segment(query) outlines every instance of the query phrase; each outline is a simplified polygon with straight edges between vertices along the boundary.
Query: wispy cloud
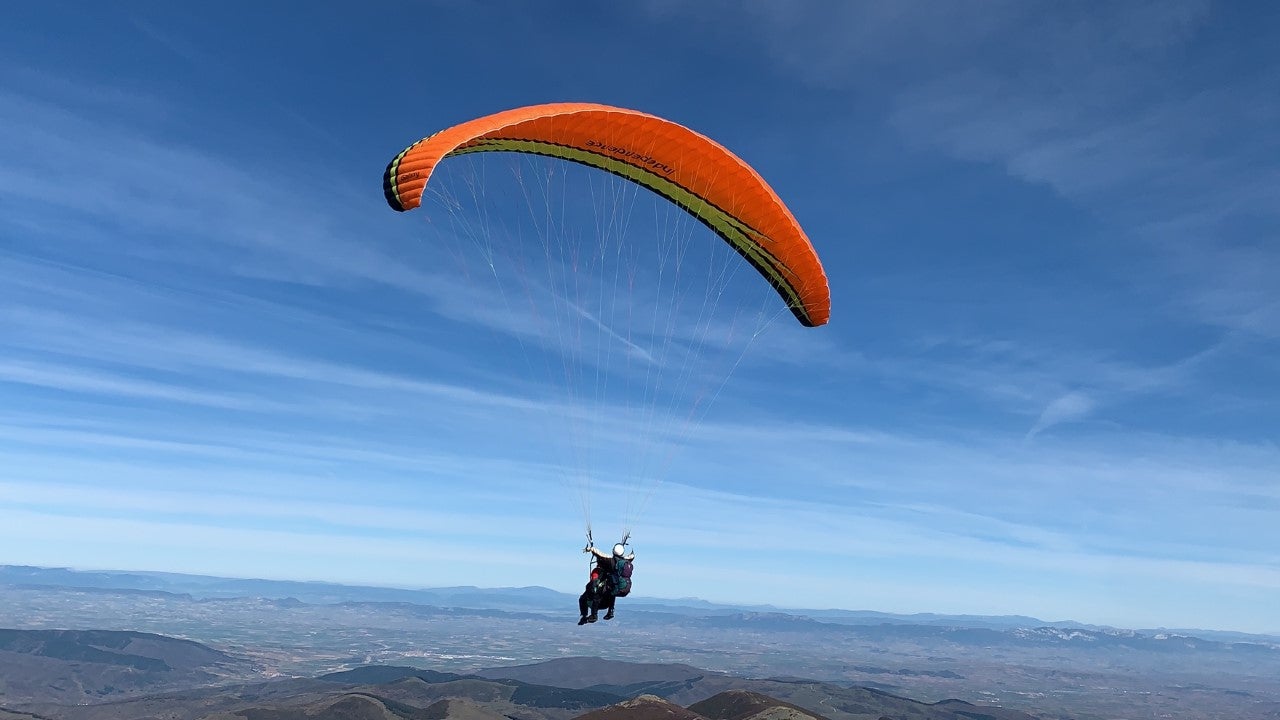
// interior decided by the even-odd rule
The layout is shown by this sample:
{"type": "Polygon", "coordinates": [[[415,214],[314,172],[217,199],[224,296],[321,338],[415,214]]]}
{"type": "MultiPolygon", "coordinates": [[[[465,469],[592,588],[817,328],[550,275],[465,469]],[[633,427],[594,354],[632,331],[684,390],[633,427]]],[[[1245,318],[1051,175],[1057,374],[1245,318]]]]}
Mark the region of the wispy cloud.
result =
{"type": "MultiPolygon", "coordinates": [[[[1056,581],[1092,588],[1114,599],[1119,583],[1138,579],[1164,587],[1190,583],[1211,593],[1274,592],[1280,577],[1274,554],[1239,552],[1190,561],[1186,548],[1169,548],[1170,555],[1152,554],[1164,542],[1159,534],[1118,546],[1106,527],[1085,535],[1073,528],[1006,519],[979,476],[985,471],[959,448],[931,443],[937,464],[959,465],[976,474],[941,503],[906,499],[853,500],[837,495],[805,502],[677,485],[665,488],[637,541],[647,563],[646,592],[661,596],[687,594],[691,578],[680,575],[678,558],[690,552],[750,554],[760,577],[748,570],[734,575],[739,585],[721,600],[787,603],[786,598],[762,591],[777,584],[757,581],[781,573],[799,579],[824,566],[856,567],[931,598],[911,609],[938,610],[936,584],[953,573],[1002,582],[1012,577],[1032,588],[1050,588],[1056,581]],[[928,579],[887,571],[894,563],[909,567],[921,563],[950,565],[950,572],[931,571],[928,579]],[[707,524],[710,517],[732,517],[732,523],[707,524]],[[1046,580],[1042,568],[1054,567],[1056,580],[1046,580]]],[[[230,522],[246,526],[236,541],[222,546],[223,558],[237,558],[270,545],[276,560],[306,558],[309,565],[350,553],[372,553],[382,562],[417,552],[419,572],[399,576],[408,584],[465,579],[464,567],[450,561],[448,547],[456,538],[469,537],[480,548],[504,537],[537,547],[549,567],[557,564],[545,520],[530,511],[530,501],[552,507],[563,501],[515,489],[486,498],[482,514],[465,494],[441,498],[435,509],[408,510],[390,486],[355,500],[342,498],[340,484],[317,495],[289,496],[265,482],[226,485],[235,491],[94,489],[8,480],[0,488],[7,502],[42,514],[38,519],[49,532],[94,529],[121,528],[118,512],[133,517],[125,534],[165,535],[181,526],[185,545],[202,558],[230,522]],[[39,508],[51,504],[62,508],[54,516],[39,508]],[[301,522],[298,534],[278,531],[301,522]],[[333,556],[333,543],[341,543],[346,549],[333,556]]],[[[1135,485],[1164,482],[1160,495],[1184,492],[1171,469],[1205,449],[1198,448],[1130,478],[1135,485]]],[[[838,606],[865,606],[876,594],[857,581],[834,579],[823,601],[838,606]]],[[[1090,486],[1088,503],[1113,504],[1125,488],[1090,486]]],[[[1132,511],[1119,504],[1114,522],[1132,522],[1132,511]]],[[[982,609],[975,594],[973,604],[946,605],[945,609],[982,609]]],[[[248,565],[280,574],[283,570],[245,559],[248,565]]],[[[1143,513],[1160,514],[1167,509],[1143,503],[1143,513]]],[[[1049,457],[1043,465],[1060,469],[1070,465],[1049,457]]],[[[988,457],[989,472],[1005,461],[997,456],[988,457]]],[[[469,486],[479,491],[487,481],[476,479],[469,486]]],[[[1076,471],[1076,484],[1089,476],[1076,471]]],[[[765,458],[782,450],[766,448],[765,458]]],[[[1203,506],[1212,519],[1212,502],[1203,506]]]]}
{"type": "Polygon", "coordinates": [[[1083,393],[1075,392],[1071,392],[1053,399],[1042,413],[1027,435],[1028,440],[1046,429],[1058,424],[1082,418],[1091,412],[1097,404],[1092,399],[1083,393]]]}
{"type": "MultiPolygon", "coordinates": [[[[1065,242],[1071,254],[1088,253],[1102,270],[1073,265],[1062,272],[1095,272],[1110,301],[1099,302],[1097,287],[1036,287],[1047,278],[1035,272],[1019,283],[1015,265],[997,295],[1032,327],[1008,330],[1031,357],[959,355],[942,362],[916,355],[848,358],[861,372],[911,373],[919,382],[975,389],[1029,417],[1034,436],[1051,427],[1036,424],[1060,398],[1088,395],[1091,410],[1070,413],[1075,420],[1093,417],[1143,394],[1195,396],[1199,361],[1240,355],[1242,345],[1208,333],[1197,347],[1181,347],[1181,358],[1136,361],[1108,348],[1090,352],[1089,326],[1106,326],[1128,335],[1193,322],[1274,339],[1280,296],[1268,270],[1280,265],[1273,241],[1277,222],[1273,162],[1280,150],[1271,127],[1280,122],[1273,68],[1234,65],[1227,45],[1193,43],[1214,31],[1214,6],[1200,0],[1172,3],[1139,3],[1086,11],[1047,3],[985,2],[981,11],[898,3],[888,9],[851,4],[837,8],[800,3],[777,3],[740,9],[713,2],[696,7],[655,1],[645,6],[654,18],[733,24],[736,30],[757,35],[781,71],[825,88],[856,90],[864,99],[849,111],[848,125],[860,129],[881,119],[914,149],[1004,170],[1010,178],[1049,189],[1102,224],[1076,237],[1048,231],[1027,237],[1028,245],[1065,242]],[[1036,322],[1080,329],[1058,339],[1035,327],[1036,322]],[[1185,71],[1189,52],[1200,72],[1185,71]]],[[[929,273],[934,302],[960,303],[994,279],[956,269],[945,279],[929,273]]],[[[970,330],[936,323],[926,332],[961,337],[970,330]]],[[[918,274],[903,278],[904,288],[929,293],[918,274]]],[[[971,245],[984,234],[979,224],[964,231],[971,245]]],[[[978,331],[979,338],[1001,338],[1003,327],[978,331]]],[[[985,312],[977,317],[988,324],[1006,319],[985,312]]],[[[1258,389],[1235,389],[1247,397],[1258,389]]]]}
{"type": "MultiPolygon", "coordinates": [[[[1172,69],[1176,56],[1162,50],[1186,45],[1205,22],[1204,4],[1186,4],[1157,23],[1150,12],[1127,14],[1114,24],[1095,17],[1079,27],[1124,28],[1121,32],[1061,33],[1048,38],[1055,55],[1090,57],[1087,65],[1060,65],[1040,56],[1025,64],[964,70],[908,87],[897,98],[892,121],[908,138],[965,160],[1000,165],[1016,178],[1044,185],[1114,224],[1115,241],[1141,251],[1161,269],[1159,279],[1132,278],[1147,294],[1162,298],[1170,314],[1192,310],[1200,320],[1275,336],[1274,310],[1279,300],[1273,283],[1259,276],[1260,268],[1275,266],[1280,258],[1265,239],[1275,234],[1275,172],[1258,158],[1276,157],[1280,144],[1266,128],[1280,121],[1280,109],[1268,77],[1274,70],[1244,69],[1229,82],[1181,75],[1172,69]]],[[[1202,62],[1225,65],[1226,57],[1210,56],[1202,62]]]]}
{"type": "Polygon", "coordinates": [[[182,386],[126,377],[108,373],[90,372],[72,368],[54,366],[47,362],[39,364],[8,362],[0,364],[0,381],[98,395],[122,396],[138,400],[165,400],[221,408],[256,411],[296,409],[300,412],[315,409],[292,406],[233,393],[206,392],[182,386]]]}
{"type": "MultiPolygon", "coordinates": [[[[668,270],[673,279],[654,286],[656,295],[638,291],[648,285],[631,267],[620,281],[618,267],[603,267],[590,274],[568,274],[569,260],[540,259],[517,250],[524,240],[495,240],[510,246],[499,254],[501,276],[473,256],[476,240],[452,236],[454,229],[428,235],[432,241],[450,245],[460,266],[432,264],[433,255],[419,254],[417,262],[403,262],[393,245],[414,232],[405,224],[382,241],[367,238],[368,232],[343,205],[321,207],[320,200],[298,202],[299,197],[329,198],[317,178],[316,187],[286,190],[260,178],[264,174],[245,159],[239,166],[178,143],[165,143],[130,131],[124,120],[110,115],[86,117],[22,95],[8,94],[0,103],[9,110],[7,129],[33,149],[0,178],[0,192],[25,199],[26,211],[10,219],[33,229],[48,224],[49,209],[66,218],[100,218],[112,224],[125,223],[138,234],[130,244],[105,255],[91,243],[80,243],[95,263],[123,269],[125,257],[148,264],[154,280],[172,272],[171,291],[188,292],[214,286],[223,272],[245,279],[319,286],[341,295],[354,284],[369,283],[394,288],[437,315],[533,342],[536,347],[565,357],[585,371],[617,370],[609,344],[616,344],[633,357],[655,359],[654,328],[664,333],[660,361],[689,368],[694,347],[720,347],[730,335],[722,329],[738,312],[729,303],[721,307],[724,318],[705,316],[707,304],[679,306],[684,294],[674,283],[689,281],[668,270]],[[71,164],[78,166],[81,192],[71,199],[49,180],[54,168],[71,164]],[[626,333],[613,327],[615,317],[628,321],[626,333]],[[187,186],[198,176],[202,191],[194,195],[187,186]],[[602,298],[596,310],[583,302],[602,298]],[[538,273],[554,276],[548,285],[538,273]]],[[[487,243],[512,229],[488,222],[480,209],[470,221],[481,224],[487,243]]],[[[742,264],[725,247],[717,268],[742,264]]],[[[606,241],[621,245],[632,240],[617,236],[606,241]]],[[[689,231],[676,228],[667,237],[681,237],[689,231]]],[[[614,264],[626,263],[632,255],[619,255],[614,264]]],[[[62,228],[56,223],[45,230],[57,234],[62,228]]],[[[768,287],[756,277],[757,290],[768,287]]],[[[706,294],[725,291],[714,286],[706,294]]]]}

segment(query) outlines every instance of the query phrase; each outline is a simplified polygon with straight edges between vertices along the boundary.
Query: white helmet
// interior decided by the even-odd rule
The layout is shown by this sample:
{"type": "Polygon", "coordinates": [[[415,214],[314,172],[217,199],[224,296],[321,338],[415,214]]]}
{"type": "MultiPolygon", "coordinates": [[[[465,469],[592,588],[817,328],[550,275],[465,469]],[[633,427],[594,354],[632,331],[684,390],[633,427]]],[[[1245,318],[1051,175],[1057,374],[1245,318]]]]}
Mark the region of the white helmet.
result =
{"type": "Polygon", "coordinates": [[[620,543],[613,546],[613,555],[620,558],[625,555],[625,546],[620,543]]]}

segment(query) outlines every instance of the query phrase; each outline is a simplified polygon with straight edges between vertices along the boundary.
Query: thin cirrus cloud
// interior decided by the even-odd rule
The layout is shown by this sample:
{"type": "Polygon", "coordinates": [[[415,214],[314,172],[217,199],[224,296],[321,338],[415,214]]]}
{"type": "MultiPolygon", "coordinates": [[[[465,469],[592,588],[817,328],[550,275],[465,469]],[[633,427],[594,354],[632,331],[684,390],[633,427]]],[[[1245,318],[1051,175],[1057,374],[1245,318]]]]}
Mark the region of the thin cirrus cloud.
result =
{"type": "MultiPolygon", "coordinates": [[[[165,400],[220,409],[328,417],[365,417],[403,412],[404,393],[466,409],[455,414],[473,415],[486,405],[557,416],[586,414],[593,438],[627,440],[638,433],[617,421],[612,407],[624,401],[616,396],[577,401],[564,412],[552,412],[556,406],[506,394],[500,394],[276,353],[163,324],[141,324],[102,318],[96,301],[86,310],[84,303],[96,295],[79,289],[60,303],[79,320],[27,307],[10,310],[2,320],[12,329],[13,346],[58,357],[78,356],[92,366],[78,369],[63,364],[37,368],[16,361],[3,368],[5,379],[30,386],[146,401],[165,400]],[[338,385],[399,397],[390,405],[358,407],[351,397],[320,399],[301,388],[286,399],[268,399],[260,390],[218,391],[200,385],[222,386],[226,376],[258,375],[296,383],[338,385]],[[161,372],[166,379],[187,371],[185,388],[166,380],[135,377],[139,367],[161,372]]],[[[543,328],[517,304],[501,300],[451,276],[417,270],[328,232],[310,232],[317,224],[310,212],[306,221],[277,217],[278,192],[249,180],[253,174],[195,153],[128,136],[114,127],[98,128],[108,138],[94,141],[94,123],[29,103],[22,109],[47,116],[41,125],[79,134],[84,146],[71,149],[89,155],[81,167],[103,169],[102,185],[136,190],[98,198],[98,204],[74,210],[139,221],[137,225],[204,238],[235,256],[246,250],[270,253],[280,270],[246,273],[253,278],[309,283],[319,277],[338,289],[352,279],[387,285],[425,299],[437,314],[518,337],[531,335],[558,354],[574,353],[583,373],[610,361],[610,353],[583,353],[594,345],[618,344],[643,358],[651,356],[592,317],[587,324],[613,339],[560,348],[553,343],[565,341],[543,328]],[[171,187],[178,177],[202,176],[209,189],[201,198],[181,200],[195,211],[153,213],[152,204],[135,200],[152,187],[171,187]],[[96,147],[132,147],[133,163],[117,164],[115,154],[93,156],[96,147]],[[289,241],[297,232],[309,235],[306,244],[289,241]]],[[[29,282],[12,290],[28,302],[67,293],[68,279],[100,285],[96,294],[108,298],[135,297],[135,305],[116,306],[108,312],[125,316],[161,307],[189,322],[175,310],[200,305],[207,293],[226,303],[245,305],[252,299],[219,290],[216,276],[209,276],[201,253],[191,256],[143,242],[142,256],[157,264],[154,277],[163,285],[80,272],[74,267],[35,268],[48,277],[46,285],[29,282]]],[[[674,390],[714,386],[717,370],[708,375],[690,363],[689,340],[676,345],[667,340],[660,359],[676,367],[664,375],[674,390]]],[[[647,434],[677,432],[681,423],[665,417],[672,412],[657,404],[649,412],[647,434]]],[[[656,307],[647,312],[669,323],[676,309],[656,307]]],[[[247,259],[219,264],[242,276],[247,259]]],[[[635,377],[652,373],[642,362],[628,367],[635,377]]],[[[160,205],[177,205],[177,196],[163,196],[160,205]]],[[[537,281],[529,282],[533,292],[549,294],[537,281]]],[[[653,453],[647,438],[636,452],[653,453]]],[[[69,158],[51,157],[38,162],[67,162],[69,158]]],[[[435,426],[446,420],[438,415],[430,420],[435,426]]],[[[720,332],[704,335],[717,342],[720,332]]],[[[569,327],[580,334],[581,324],[569,327]]]]}
{"type": "MultiPolygon", "coordinates": [[[[1171,56],[1160,51],[1165,45],[1180,46],[1201,30],[1199,13],[1191,13],[1166,40],[1136,49],[1124,47],[1125,32],[1109,40],[1087,41],[1073,34],[1055,38],[1053,47],[1083,50],[1092,42],[1103,44],[1102,53],[1116,61],[1104,74],[1077,73],[1074,66],[1044,67],[1033,84],[1002,67],[971,70],[906,88],[898,98],[892,121],[908,138],[968,161],[999,164],[1013,176],[1046,186],[1113,223],[1120,234],[1143,242],[1162,279],[1184,291],[1169,299],[1171,313],[1189,312],[1210,323],[1276,337],[1275,310],[1280,300],[1264,269],[1280,261],[1273,244],[1259,242],[1272,234],[1276,220],[1273,173],[1258,158],[1276,156],[1280,145],[1265,129],[1280,121],[1280,108],[1265,70],[1245,69],[1229,83],[1218,82],[1218,76],[1189,77],[1174,71],[1171,56]]],[[[1218,49],[1214,62],[1228,62],[1218,49]]]]}
{"type": "MultiPolygon", "coordinates": [[[[724,6],[691,7],[659,2],[646,4],[655,18],[726,22],[766,37],[772,59],[790,74],[825,87],[855,87],[885,99],[883,119],[909,145],[970,163],[997,165],[1018,181],[1045,186],[1105,223],[1099,249],[1126,290],[1094,322],[1117,323],[1122,332],[1142,331],[1143,325],[1196,322],[1265,338],[1256,345],[1232,337],[1220,348],[1211,337],[1203,347],[1182,350],[1184,359],[1209,353],[1236,358],[1274,345],[1280,300],[1269,270],[1280,264],[1271,236],[1276,225],[1274,180],[1265,159],[1280,151],[1270,127],[1280,121],[1280,108],[1267,69],[1243,65],[1228,83],[1212,72],[1186,73],[1180,68],[1188,45],[1214,32],[1212,5],[1198,0],[1170,3],[1138,3],[1087,12],[1048,3],[987,3],[981,13],[907,3],[889,9],[850,5],[834,11],[793,3],[762,6],[734,15],[724,6]],[[894,82],[879,87],[867,80],[870,73],[887,74],[894,82]]],[[[939,382],[967,376],[994,395],[1028,395],[1028,434],[1039,435],[1054,418],[1087,419],[1080,404],[1064,415],[1062,403],[1088,394],[1093,412],[1142,392],[1184,391],[1192,379],[1185,374],[1179,383],[1159,383],[1160,368],[1134,364],[1133,372],[1153,371],[1156,388],[1133,390],[1143,380],[1127,381],[1117,394],[1108,369],[1091,363],[1059,368],[1067,373],[1051,379],[1052,368],[1039,363],[1024,369],[995,358],[956,356],[954,373],[941,366],[926,372],[939,382]],[[1050,383],[1028,383],[1025,371],[1034,368],[1050,383]],[[1010,371],[1009,383],[980,378],[1010,371]],[[1100,377],[1082,372],[1091,369],[1107,373],[1100,377]]],[[[1229,70],[1238,44],[1209,43],[1202,64],[1229,70]]],[[[1096,312],[1096,300],[1084,293],[1074,309],[1060,302],[1043,310],[1047,313],[1096,312]]],[[[861,102],[852,118],[875,117],[876,107],[861,102]]]]}
{"type": "MultiPolygon", "coordinates": [[[[285,203],[280,189],[255,178],[259,173],[216,160],[200,152],[132,135],[107,121],[76,116],[44,103],[10,95],[4,102],[14,113],[13,134],[27,133],[30,155],[10,170],[6,190],[31,201],[9,221],[39,228],[49,202],[72,217],[108,219],[115,224],[127,217],[130,227],[142,232],[140,240],[101,261],[117,265],[131,256],[155,263],[156,280],[171,272],[182,279],[179,292],[197,292],[203,287],[216,287],[217,277],[208,275],[210,265],[231,269],[232,276],[343,288],[354,282],[382,284],[410,294],[423,308],[461,323],[476,323],[493,331],[528,339],[557,354],[578,353],[575,362],[588,364],[611,360],[611,354],[581,350],[614,345],[642,362],[655,362],[653,351],[609,327],[608,321],[568,297],[555,297],[567,287],[565,279],[550,287],[532,275],[518,278],[518,286],[502,287],[512,279],[477,282],[435,269],[416,268],[394,259],[375,243],[353,241],[332,227],[318,209],[279,210],[285,203]],[[57,167],[76,164],[90,202],[64,200],[47,179],[57,167]],[[32,135],[26,123],[15,122],[19,115],[39,117],[40,134],[32,135]],[[202,192],[194,198],[184,186],[193,177],[201,178],[202,192]],[[548,298],[544,308],[530,308],[522,296],[548,298]],[[583,328],[605,336],[597,340],[582,340],[583,328]],[[566,331],[575,334],[577,347],[564,346],[566,331]],[[55,137],[78,137],[79,143],[51,142],[55,137]]],[[[610,308],[610,316],[652,318],[663,327],[701,327],[700,333],[673,346],[669,337],[661,350],[661,361],[687,366],[692,342],[723,344],[727,331],[712,326],[713,318],[682,324],[673,319],[698,311],[698,307],[665,307],[647,299],[619,294],[629,307],[610,308]]],[[[605,295],[602,278],[574,277],[574,296],[583,299],[605,295]]],[[[102,250],[87,241],[82,249],[101,257],[102,250]]],[[[486,269],[474,260],[469,272],[484,274],[486,269]]],[[[461,248],[466,242],[456,238],[448,241],[461,248]]],[[[53,233],[62,234],[64,227],[55,223],[53,233]]],[[[636,329],[646,326],[633,320],[636,329]]]]}

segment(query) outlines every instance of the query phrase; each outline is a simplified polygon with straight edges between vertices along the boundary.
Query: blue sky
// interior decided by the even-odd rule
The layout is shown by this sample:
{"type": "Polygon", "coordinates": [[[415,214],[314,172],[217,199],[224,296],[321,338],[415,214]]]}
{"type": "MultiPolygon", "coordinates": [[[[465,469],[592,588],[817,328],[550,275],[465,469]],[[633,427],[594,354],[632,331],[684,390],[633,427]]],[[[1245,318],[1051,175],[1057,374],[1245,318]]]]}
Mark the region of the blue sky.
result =
{"type": "MultiPolygon", "coordinates": [[[[1274,51],[1280,9],[1268,4],[1166,1],[1062,7],[1060,3],[632,3],[624,9],[454,1],[264,8],[261,3],[29,3],[9,10],[0,41],[0,563],[159,570],[416,586],[537,584],[575,592],[585,568],[573,451],[592,448],[592,521],[610,542],[622,500],[648,499],[634,523],[638,594],[792,606],[1027,615],[1120,625],[1280,631],[1279,353],[1280,59],[1274,51]],[[409,142],[465,119],[519,105],[569,100],[610,103],[662,115],[716,138],[759,170],[791,207],[819,250],[833,287],[832,324],[812,331],[775,318],[753,342],[697,424],[634,423],[633,384],[611,385],[601,402],[566,403],[554,374],[517,361],[565,351],[509,307],[470,259],[444,263],[440,249],[474,251],[437,210],[391,213],[380,194],[384,163],[409,142]],[[660,483],[625,480],[636,446],[669,463],[660,483]],[[590,428],[563,441],[569,417],[590,428]],[[728,578],[706,571],[734,557],[728,578]]],[[[679,367],[713,389],[733,356],[714,352],[679,367]]],[[[605,366],[643,355],[609,343],[602,329],[569,350],[606,353],[605,366]]],[[[502,230],[509,204],[497,190],[482,197],[502,230]]],[[[523,246],[497,235],[491,242],[510,261],[523,246]]],[[[655,218],[656,202],[610,190],[655,218]]],[[[653,311],[653,301],[627,293],[622,305],[653,311]]]]}

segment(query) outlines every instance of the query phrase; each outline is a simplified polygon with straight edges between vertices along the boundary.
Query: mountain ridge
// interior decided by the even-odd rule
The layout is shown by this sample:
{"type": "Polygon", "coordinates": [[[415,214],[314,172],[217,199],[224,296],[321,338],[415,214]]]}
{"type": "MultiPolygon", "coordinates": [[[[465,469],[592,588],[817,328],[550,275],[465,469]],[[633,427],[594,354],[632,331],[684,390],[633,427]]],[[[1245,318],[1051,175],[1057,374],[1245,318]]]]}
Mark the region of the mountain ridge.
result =
{"type": "MultiPolygon", "coordinates": [[[[471,610],[482,616],[492,612],[532,613],[524,617],[535,617],[537,613],[563,612],[576,606],[576,595],[539,586],[484,588],[474,586],[410,589],[320,582],[243,579],[144,571],[91,571],[33,566],[0,565],[0,586],[73,589],[86,592],[153,593],[203,602],[259,597],[287,605],[319,605],[385,603],[413,607],[415,612],[430,613],[430,608],[456,613],[471,610]]],[[[1023,615],[982,616],[929,613],[898,614],[867,610],[815,609],[785,609],[764,605],[723,605],[690,598],[676,600],[638,596],[627,598],[627,611],[639,618],[665,618],[669,615],[684,616],[705,627],[750,624],[763,630],[772,623],[774,630],[791,623],[819,623],[837,633],[842,626],[859,628],[893,626],[1003,630],[1052,628],[1104,634],[1133,633],[1162,641],[1176,635],[1225,644],[1249,643],[1280,648],[1280,636],[1208,629],[1125,629],[1070,621],[1046,621],[1023,615]]],[[[896,635],[892,630],[881,630],[886,637],[896,635]]]]}

